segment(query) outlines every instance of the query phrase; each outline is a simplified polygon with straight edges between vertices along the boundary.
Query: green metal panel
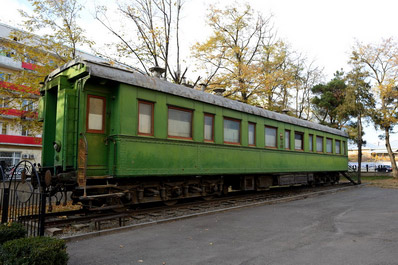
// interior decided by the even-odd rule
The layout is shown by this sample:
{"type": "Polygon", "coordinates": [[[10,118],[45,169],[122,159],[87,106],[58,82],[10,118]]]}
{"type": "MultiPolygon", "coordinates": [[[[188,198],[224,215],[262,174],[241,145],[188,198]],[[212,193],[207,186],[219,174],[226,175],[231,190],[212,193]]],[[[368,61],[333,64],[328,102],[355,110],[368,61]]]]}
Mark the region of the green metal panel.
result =
{"type": "Polygon", "coordinates": [[[63,150],[64,150],[69,146],[64,146],[65,143],[64,138],[64,128],[65,124],[64,120],[65,104],[65,90],[59,90],[58,93],[56,112],[55,133],[55,142],[56,142],[61,145],[61,149],[58,153],[57,150],[54,155],[54,165],[57,166],[62,166],[64,161],[63,162],[64,158],[63,156],[64,154],[63,150]]]}
{"type": "Polygon", "coordinates": [[[171,140],[165,140],[135,137],[116,137],[118,154],[117,159],[117,175],[121,177],[124,176],[137,176],[156,175],[160,176],[177,175],[188,175],[197,174],[201,175],[224,174],[248,174],[271,173],[339,171],[343,171],[347,170],[347,158],[343,156],[339,156],[313,153],[309,154],[302,152],[276,150],[234,146],[183,142],[171,140]]]}
{"type": "Polygon", "coordinates": [[[248,114],[182,98],[176,96],[121,84],[119,92],[113,91],[115,107],[113,111],[112,119],[120,119],[117,123],[121,125],[120,135],[115,134],[116,155],[113,159],[115,149],[112,142],[109,149],[112,166],[112,172],[118,176],[143,176],[156,175],[163,176],[201,174],[254,174],[267,173],[298,172],[347,171],[347,157],[340,155],[321,154],[308,152],[308,133],[314,134],[314,143],[316,135],[344,140],[344,137],[329,134],[248,114]],[[167,114],[169,105],[190,109],[194,109],[193,122],[193,140],[176,140],[167,138],[167,114]],[[138,99],[154,102],[154,136],[137,136],[138,99]],[[223,143],[223,121],[224,117],[232,118],[241,120],[241,145],[227,145],[223,143]],[[203,139],[203,125],[204,113],[215,113],[214,130],[215,143],[205,143],[203,139]],[[278,144],[276,149],[269,149],[264,147],[264,125],[276,127],[278,131],[278,144]],[[256,122],[256,147],[247,147],[247,121],[256,122]],[[304,132],[304,151],[294,151],[294,131],[304,132]],[[286,151],[283,145],[285,128],[291,130],[291,151],[286,151]],[[113,172],[113,160],[115,168],[113,172]]]}
{"type": "Polygon", "coordinates": [[[77,134],[78,136],[77,127],[77,115],[78,111],[77,104],[77,99],[76,90],[72,90],[70,91],[66,91],[65,95],[66,103],[65,114],[64,140],[63,157],[65,158],[64,169],[67,167],[76,167],[75,162],[77,159],[77,152],[76,154],[77,146],[77,134]]]}
{"type": "Polygon", "coordinates": [[[90,80],[85,84],[83,92],[80,97],[81,106],[80,107],[80,127],[79,131],[83,132],[86,136],[88,149],[87,168],[86,174],[89,176],[98,175],[105,175],[109,174],[112,167],[112,163],[110,157],[111,152],[110,151],[111,145],[108,138],[112,130],[116,133],[120,130],[122,130],[123,118],[125,117],[120,117],[120,121],[117,115],[112,114],[115,109],[115,114],[120,114],[120,95],[117,99],[112,97],[119,95],[118,91],[119,87],[111,87],[100,85],[96,83],[91,83],[90,80]],[[105,98],[105,129],[103,133],[88,132],[86,127],[88,106],[87,104],[88,96],[89,95],[97,96],[105,98]],[[116,122],[112,122],[114,117],[116,122]],[[113,102],[119,103],[117,105],[113,102]],[[109,166],[111,162],[111,169],[109,166]]]}
{"type": "Polygon", "coordinates": [[[52,89],[46,90],[44,96],[42,97],[43,101],[43,116],[44,120],[43,124],[42,147],[42,158],[41,165],[44,167],[54,167],[54,150],[53,143],[55,140],[55,128],[54,124],[56,123],[56,113],[55,111],[57,103],[57,87],[52,87],[52,89]]]}
{"type": "Polygon", "coordinates": [[[57,103],[55,129],[55,142],[61,145],[61,149],[59,152],[55,151],[54,164],[56,166],[61,166],[65,171],[66,168],[75,166],[77,139],[77,127],[76,129],[77,121],[77,100],[76,91],[72,85],[68,81],[66,76],[60,76],[59,78],[57,103]]]}
{"type": "Polygon", "coordinates": [[[113,91],[111,95],[115,96],[114,102],[114,112],[112,116],[112,120],[115,119],[114,123],[115,125],[115,134],[137,134],[137,123],[138,125],[137,117],[139,116],[136,115],[138,106],[137,101],[137,90],[123,84],[120,84],[118,91],[113,91]]]}

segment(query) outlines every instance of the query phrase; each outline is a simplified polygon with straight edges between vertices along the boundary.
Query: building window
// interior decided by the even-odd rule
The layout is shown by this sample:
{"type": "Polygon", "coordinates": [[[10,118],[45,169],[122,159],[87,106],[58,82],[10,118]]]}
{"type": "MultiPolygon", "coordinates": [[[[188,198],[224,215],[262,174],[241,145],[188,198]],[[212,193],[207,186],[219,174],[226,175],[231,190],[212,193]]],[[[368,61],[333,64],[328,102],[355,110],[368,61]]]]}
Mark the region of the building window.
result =
{"type": "Polygon", "coordinates": [[[316,151],[319,152],[323,152],[323,137],[319,136],[317,136],[316,139],[316,151]]]}
{"type": "Polygon", "coordinates": [[[0,97],[0,108],[8,108],[9,106],[10,99],[7,97],[0,97]]]}
{"type": "Polygon", "coordinates": [[[32,101],[28,100],[23,100],[22,102],[21,109],[24,111],[31,111],[33,108],[32,101]]]}
{"type": "Polygon", "coordinates": [[[240,120],[232,119],[228,118],[224,118],[224,143],[236,144],[240,144],[240,120]]]}
{"type": "Polygon", "coordinates": [[[346,153],[346,143],[344,140],[342,143],[342,154],[345,155],[346,153]]]}
{"type": "Polygon", "coordinates": [[[150,102],[140,101],[138,103],[138,134],[143,135],[153,135],[153,131],[154,117],[153,112],[154,114],[154,103],[150,102]]]}
{"type": "Polygon", "coordinates": [[[94,133],[104,133],[105,129],[105,98],[100,96],[88,95],[87,117],[87,132],[94,133]]]}
{"type": "Polygon", "coordinates": [[[276,134],[277,136],[277,128],[271,127],[267,127],[266,125],[265,130],[265,146],[268,147],[276,148],[277,146],[277,139],[276,134]]]}
{"type": "Polygon", "coordinates": [[[309,134],[309,151],[314,151],[313,144],[313,135],[311,134],[309,134]]]}
{"type": "Polygon", "coordinates": [[[8,166],[13,166],[20,162],[21,157],[21,153],[19,152],[0,152],[0,161],[5,161],[7,167],[8,166]]]}
{"type": "Polygon", "coordinates": [[[301,132],[295,132],[295,150],[304,150],[304,134],[301,132]]]}
{"type": "Polygon", "coordinates": [[[336,154],[340,154],[341,152],[341,144],[340,140],[335,140],[335,152],[336,154]]]}
{"type": "Polygon", "coordinates": [[[290,130],[285,130],[285,149],[290,149],[290,130]]]}
{"type": "Polygon", "coordinates": [[[214,115],[212,114],[205,114],[204,117],[204,140],[207,141],[214,141],[214,115]]]}
{"type": "Polygon", "coordinates": [[[255,135],[256,124],[254,123],[249,122],[248,125],[248,145],[251,146],[255,146],[256,144],[256,133],[255,135]]]}
{"type": "Polygon", "coordinates": [[[11,74],[2,72],[0,72],[0,81],[2,81],[6,82],[10,81],[11,77],[11,74]]]}
{"type": "Polygon", "coordinates": [[[6,135],[7,135],[7,123],[0,123],[1,134],[6,135]]]}
{"type": "Polygon", "coordinates": [[[29,136],[29,130],[24,126],[22,126],[22,130],[21,135],[24,136],[29,136]]]}
{"type": "Polygon", "coordinates": [[[326,140],[326,152],[328,153],[332,153],[332,139],[328,138],[326,140]]]}
{"type": "Polygon", "coordinates": [[[178,108],[169,106],[168,111],[168,136],[172,138],[192,139],[192,125],[193,111],[191,110],[178,108]]]}

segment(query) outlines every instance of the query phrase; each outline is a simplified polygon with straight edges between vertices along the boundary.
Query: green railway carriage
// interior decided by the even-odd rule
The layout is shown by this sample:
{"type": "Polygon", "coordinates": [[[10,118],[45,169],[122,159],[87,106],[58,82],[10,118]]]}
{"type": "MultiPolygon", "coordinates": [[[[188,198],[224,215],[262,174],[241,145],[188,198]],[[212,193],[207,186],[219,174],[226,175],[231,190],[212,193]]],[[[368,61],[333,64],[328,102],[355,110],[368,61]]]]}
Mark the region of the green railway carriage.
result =
{"type": "Polygon", "coordinates": [[[40,116],[44,121],[43,136],[42,174],[48,185],[75,191],[73,197],[77,201],[97,202],[138,203],[153,201],[168,201],[186,197],[215,195],[230,190],[261,190],[277,185],[307,184],[338,181],[340,173],[347,171],[347,136],[345,132],[238,102],[141,74],[90,61],[75,60],[49,74],[41,91],[40,116]]]}

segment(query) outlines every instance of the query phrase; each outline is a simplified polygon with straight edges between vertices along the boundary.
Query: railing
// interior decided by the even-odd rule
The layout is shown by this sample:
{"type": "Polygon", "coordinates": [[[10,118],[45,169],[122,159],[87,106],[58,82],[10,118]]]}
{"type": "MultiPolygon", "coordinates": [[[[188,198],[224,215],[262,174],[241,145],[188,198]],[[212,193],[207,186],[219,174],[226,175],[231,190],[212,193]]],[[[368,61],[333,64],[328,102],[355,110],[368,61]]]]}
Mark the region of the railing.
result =
{"type": "Polygon", "coordinates": [[[0,175],[2,182],[0,188],[0,203],[1,223],[17,222],[23,224],[27,230],[29,236],[44,236],[44,230],[46,206],[46,193],[40,182],[38,173],[34,165],[28,161],[21,161],[14,167],[6,172],[0,164],[0,175]]]}

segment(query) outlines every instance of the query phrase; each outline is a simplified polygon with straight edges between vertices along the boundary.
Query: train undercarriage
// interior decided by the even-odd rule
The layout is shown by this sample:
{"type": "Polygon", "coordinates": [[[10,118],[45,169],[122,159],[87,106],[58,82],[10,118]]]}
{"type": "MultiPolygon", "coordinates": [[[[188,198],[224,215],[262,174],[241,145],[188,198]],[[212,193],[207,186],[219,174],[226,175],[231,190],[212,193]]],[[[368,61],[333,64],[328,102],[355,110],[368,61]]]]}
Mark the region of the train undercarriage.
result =
{"type": "Polygon", "coordinates": [[[155,202],[162,202],[167,205],[175,204],[179,200],[191,198],[200,198],[207,199],[217,196],[225,195],[231,192],[240,191],[262,191],[279,186],[309,185],[313,186],[317,185],[334,184],[339,182],[339,172],[324,172],[320,173],[283,174],[261,175],[255,175],[243,176],[239,175],[217,176],[190,176],[167,178],[169,177],[137,178],[115,178],[108,176],[87,177],[86,185],[76,187],[76,183],[69,178],[69,182],[65,180],[65,174],[59,174],[57,179],[53,179],[52,183],[57,183],[52,189],[54,194],[60,190],[64,190],[72,191],[71,199],[76,203],[80,203],[87,208],[126,206],[155,202]]]}

